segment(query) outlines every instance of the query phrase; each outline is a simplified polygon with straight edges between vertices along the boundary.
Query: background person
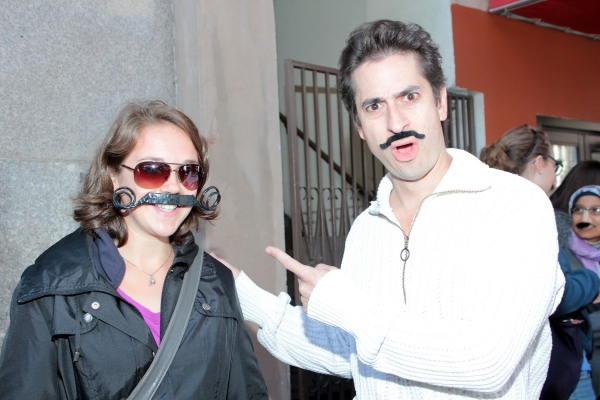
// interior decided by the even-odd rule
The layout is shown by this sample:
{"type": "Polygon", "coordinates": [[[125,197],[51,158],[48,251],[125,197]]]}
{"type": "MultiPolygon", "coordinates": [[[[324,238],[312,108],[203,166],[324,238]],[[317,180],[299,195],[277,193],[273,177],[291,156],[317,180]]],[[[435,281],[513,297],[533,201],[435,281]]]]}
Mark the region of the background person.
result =
{"type": "Polygon", "coordinates": [[[566,249],[568,236],[571,229],[571,219],[569,207],[569,201],[574,192],[581,187],[589,185],[600,185],[600,162],[595,160],[588,160],[577,163],[567,174],[559,187],[551,194],[550,199],[554,208],[560,247],[566,249]]]}
{"type": "MultiPolygon", "coordinates": [[[[113,202],[113,193],[117,187],[128,186],[138,200],[148,193],[187,196],[199,199],[209,168],[206,142],[189,117],[159,101],[129,103],[123,108],[97,152],[77,200],[74,217],[82,226],[48,249],[23,274],[14,294],[11,307],[11,323],[4,341],[0,361],[0,385],[3,399],[123,399],[129,395],[151,364],[174,310],[185,274],[199,252],[191,230],[201,219],[212,220],[217,216],[216,212],[196,207],[167,204],[146,204],[122,212],[113,202]]],[[[259,369],[240,309],[231,272],[217,261],[205,254],[203,261],[202,276],[185,334],[172,363],[154,397],[163,399],[267,399],[266,387],[259,369]]]]}
{"type": "Polygon", "coordinates": [[[546,133],[539,128],[523,125],[507,131],[497,142],[482,149],[479,159],[491,167],[521,176],[537,185],[548,195],[556,182],[556,177],[562,171],[562,163],[554,158],[550,141],[546,133]]]}
{"type": "MultiPolygon", "coordinates": [[[[565,276],[565,284],[564,293],[560,304],[551,318],[555,340],[561,340],[555,336],[561,333],[557,330],[570,330],[573,323],[577,324],[583,331],[583,338],[577,333],[575,339],[585,352],[573,362],[573,356],[554,343],[548,375],[541,398],[584,400],[595,400],[590,374],[590,365],[586,357],[592,355],[591,332],[589,316],[583,307],[593,302],[598,295],[600,280],[597,275],[589,271],[581,269],[573,271],[565,254],[561,251],[559,258],[561,268],[565,276]],[[572,322],[562,322],[567,319],[572,322]]],[[[523,125],[507,131],[497,142],[482,149],[480,159],[491,167],[517,174],[536,184],[547,194],[552,190],[563,164],[553,158],[552,147],[547,134],[537,127],[523,125]]]]}
{"type": "MultiPolygon", "coordinates": [[[[578,189],[574,192],[569,201],[569,207],[572,223],[572,228],[569,233],[566,250],[566,254],[573,269],[587,271],[600,276],[600,186],[590,185],[578,189]]],[[[593,340],[594,348],[591,363],[593,386],[595,393],[600,393],[600,312],[592,312],[590,315],[591,325],[593,329],[593,340]]]]}

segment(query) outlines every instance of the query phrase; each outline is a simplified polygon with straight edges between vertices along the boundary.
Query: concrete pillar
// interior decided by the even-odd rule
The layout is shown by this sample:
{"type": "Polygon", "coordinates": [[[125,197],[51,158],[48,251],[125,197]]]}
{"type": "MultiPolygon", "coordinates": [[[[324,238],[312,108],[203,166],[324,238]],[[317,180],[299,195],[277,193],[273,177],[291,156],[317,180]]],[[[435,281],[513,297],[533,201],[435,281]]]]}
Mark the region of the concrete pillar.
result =
{"type": "Polygon", "coordinates": [[[170,0],[147,0],[84,2],[73,0],[37,0],[19,1],[1,0],[0,5],[0,152],[0,343],[8,327],[11,295],[23,270],[46,248],[77,227],[72,218],[72,199],[79,190],[81,179],[87,170],[95,149],[106,133],[121,104],[135,98],[156,98],[175,105],[176,94],[173,44],[173,17],[170,0]]]}

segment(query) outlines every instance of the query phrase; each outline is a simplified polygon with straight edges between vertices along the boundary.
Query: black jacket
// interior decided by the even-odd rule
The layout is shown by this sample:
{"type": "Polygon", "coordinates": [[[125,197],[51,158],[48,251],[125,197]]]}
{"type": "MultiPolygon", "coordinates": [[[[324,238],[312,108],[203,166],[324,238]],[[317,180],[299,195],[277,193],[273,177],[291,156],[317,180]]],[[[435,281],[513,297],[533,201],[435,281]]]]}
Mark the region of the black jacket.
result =
{"type": "MultiPolygon", "coordinates": [[[[0,360],[0,399],[122,399],[128,396],[150,365],[157,346],[149,329],[138,310],[122,298],[97,271],[92,260],[92,238],[78,229],[48,249],[23,274],[13,296],[11,307],[11,322],[3,344],[0,360]],[[74,361],[76,351],[80,353],[79,359],[74,361]]],[[[201,280],[193,311],[181,345],[154,399],[267,399],[267,391],[244,323],[231,271],[205,253],[201,280]]],[[[192,239],[177,251],[172,265],[165,279],[161,303],[161,338],[165,331],[176,304],[184,275],[198,252],[198,247],[192,239]]]]}

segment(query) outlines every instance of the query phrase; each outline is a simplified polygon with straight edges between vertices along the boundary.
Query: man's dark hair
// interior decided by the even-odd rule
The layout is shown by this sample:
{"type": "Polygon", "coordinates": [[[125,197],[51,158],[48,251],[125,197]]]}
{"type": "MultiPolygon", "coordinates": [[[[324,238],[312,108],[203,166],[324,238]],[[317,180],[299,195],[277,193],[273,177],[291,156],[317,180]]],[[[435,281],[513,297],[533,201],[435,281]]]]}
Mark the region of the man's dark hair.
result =
{"type": "Polygon", "coordinates": [[[339,66],[338,89],[345,107],[358,125],[360,125],[355,100],[355,90],[352,80],[352,72],[364,62],[369,61],[379,60],[391,55],[412,52],[417,56],[420,72],[430,83],[436,100],[439,105],[440,97],[440,91],[445,83],[438,46],[432,41],[429,33],[417,24],[386,20],[377,21],[363,24],[352,32],[342,53],[339,60],[339,66]]]}

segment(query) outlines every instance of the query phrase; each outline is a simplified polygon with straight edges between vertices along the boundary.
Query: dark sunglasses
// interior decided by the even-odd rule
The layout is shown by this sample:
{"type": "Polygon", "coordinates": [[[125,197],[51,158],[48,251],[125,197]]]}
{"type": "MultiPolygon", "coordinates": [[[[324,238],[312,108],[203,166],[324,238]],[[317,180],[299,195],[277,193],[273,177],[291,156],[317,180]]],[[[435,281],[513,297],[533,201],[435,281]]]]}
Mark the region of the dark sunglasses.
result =
{"type": "Polygon", "coordinates": [[[169,178],[172,172],[175,170],[178,179],[187,190],[197,190],[201,179],[204,175],[204,172],[199,164],[187,164],[169,163],[173,165],[180,165],[176,169],[172,169],[168,163],[153,161],[144,161],[139,163],[134,168],[124,165],[120,165],[123,167],[133,171],[134,179],[136,184],[145,189],[153,189],[158,188],[164,184],[169,178]]]}

